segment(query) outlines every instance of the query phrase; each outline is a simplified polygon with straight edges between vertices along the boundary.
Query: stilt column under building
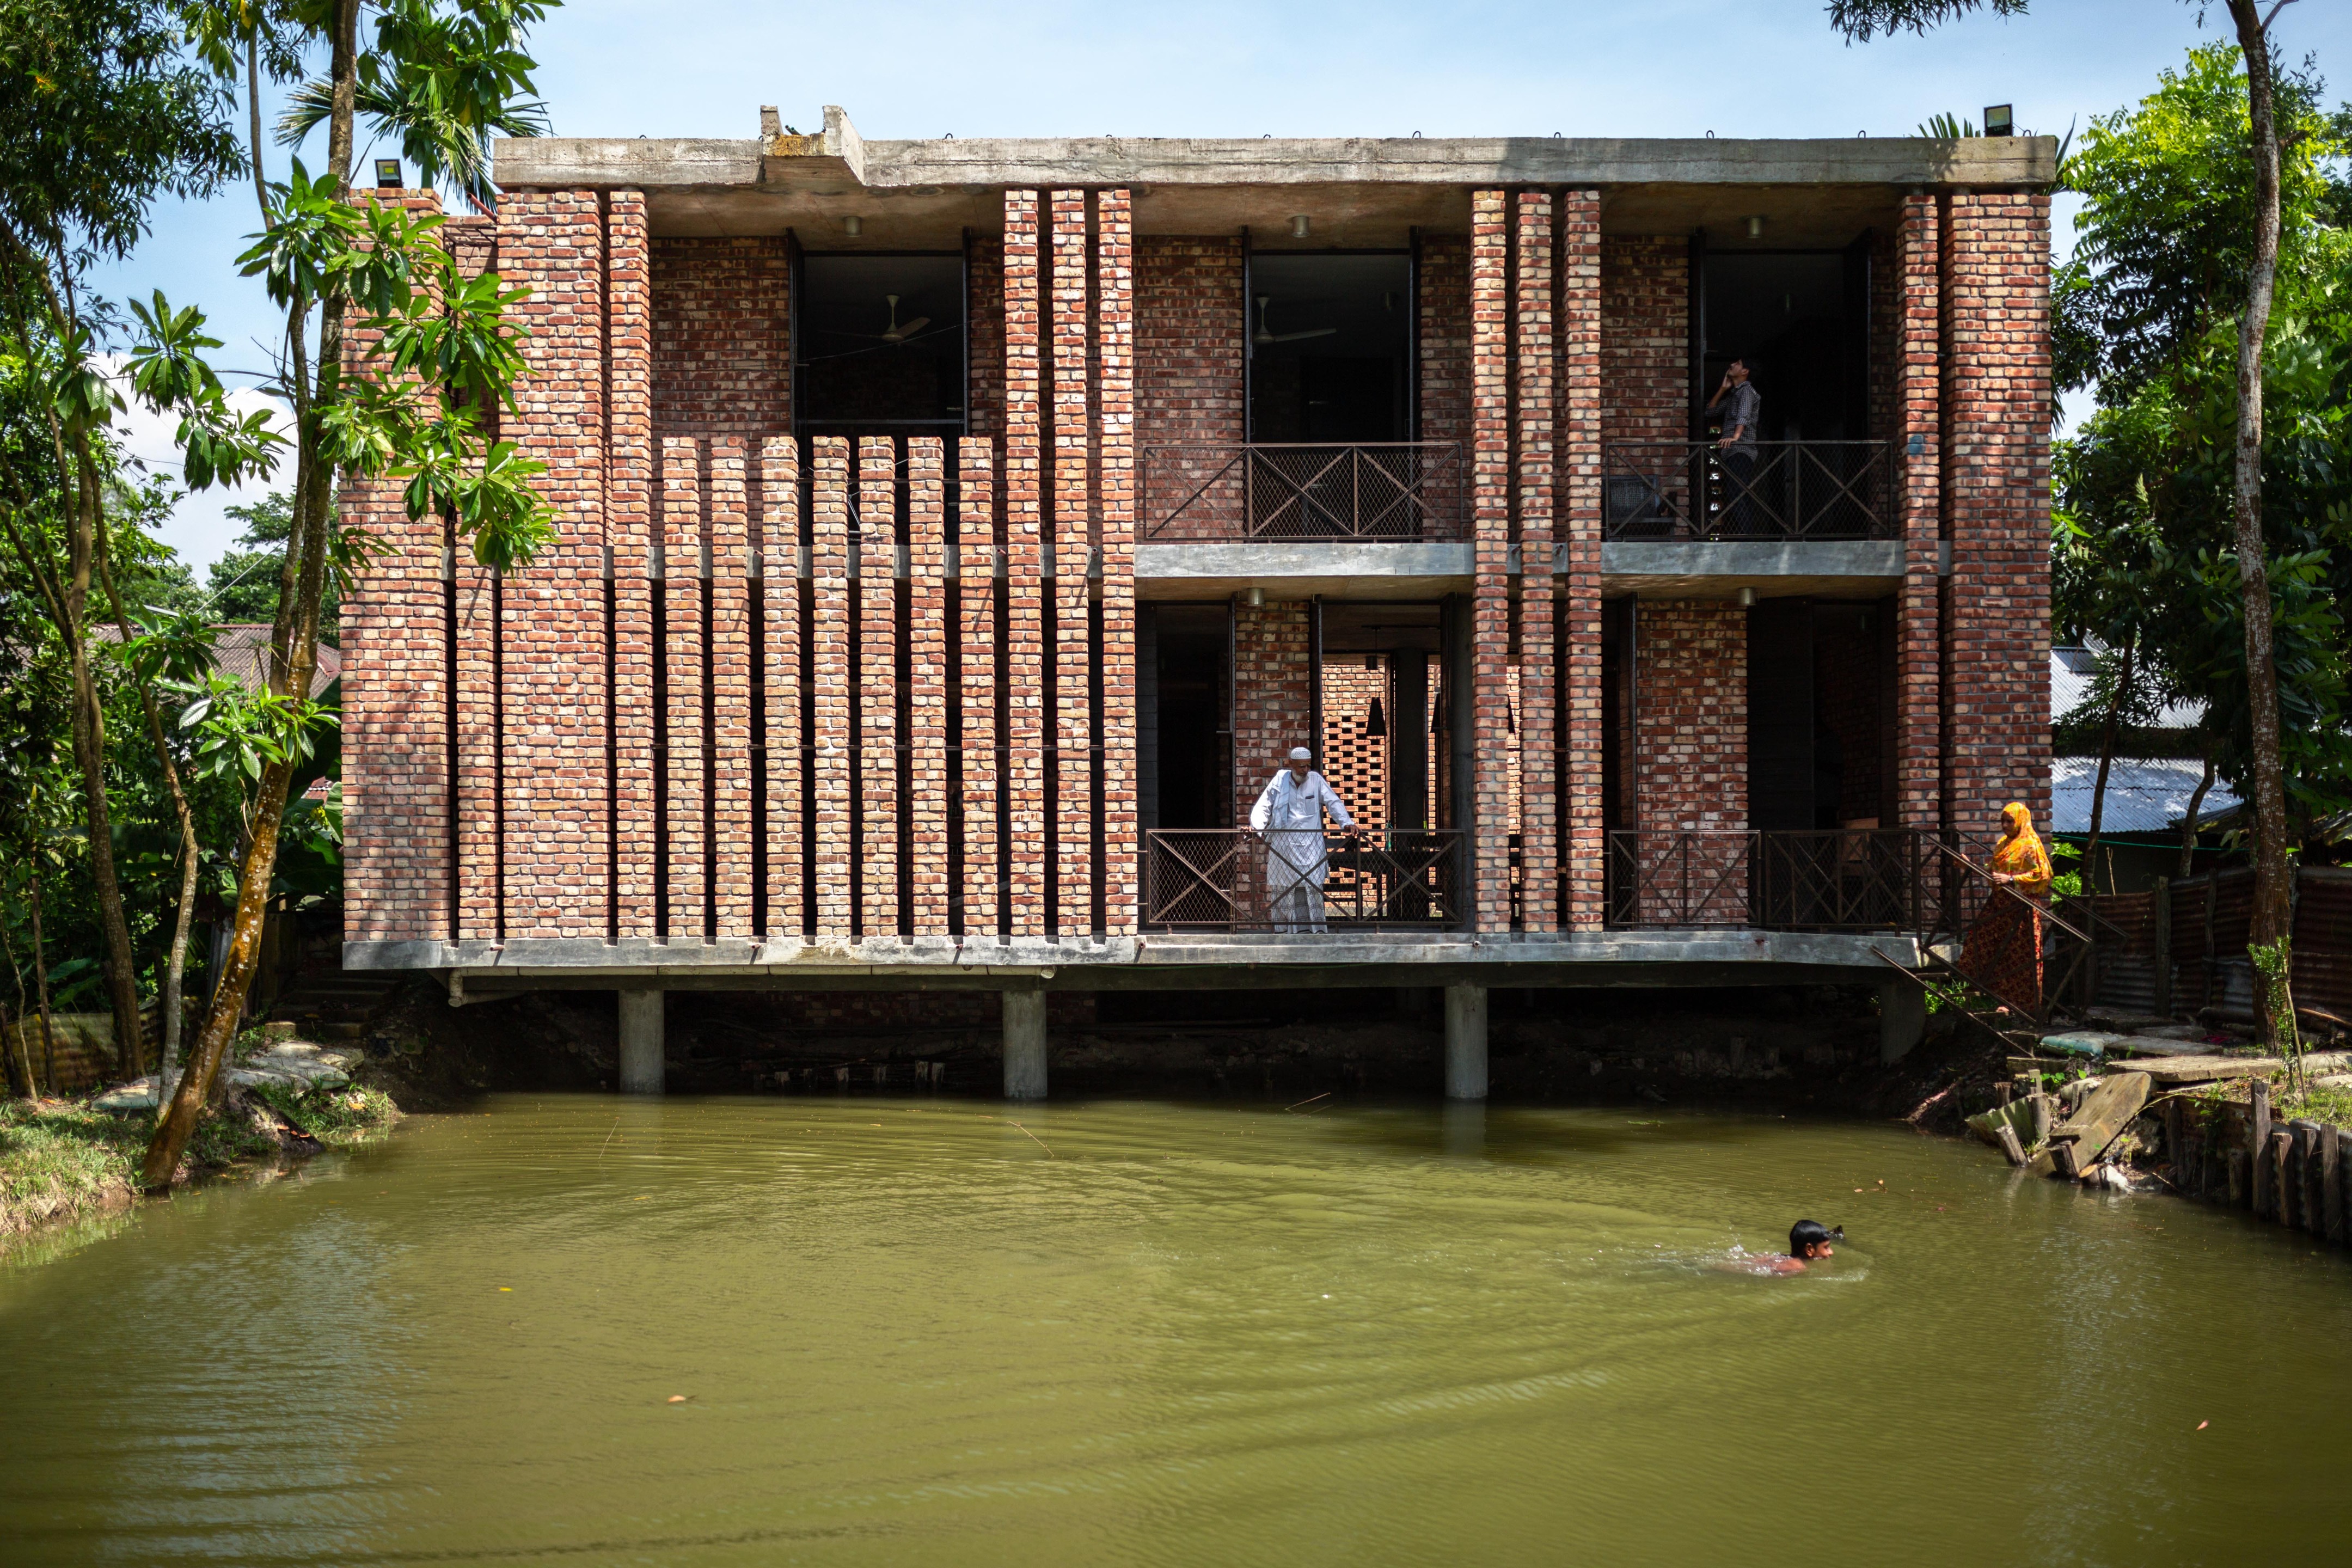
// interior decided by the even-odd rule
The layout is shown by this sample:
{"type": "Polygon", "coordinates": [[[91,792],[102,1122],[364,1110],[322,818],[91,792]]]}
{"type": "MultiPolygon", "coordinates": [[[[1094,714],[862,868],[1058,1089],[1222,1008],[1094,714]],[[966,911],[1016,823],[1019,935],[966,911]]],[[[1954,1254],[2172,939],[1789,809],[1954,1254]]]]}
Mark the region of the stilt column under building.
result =
{"type": "Polygon", "coordinates": [[[1013,1100],[1043,1100],[1047,1094],[1047,1053],[1046,995],[1043,990],[1020,990],[1003,993],[1003,1096],[1013,1100]]]}
{"type": "Polygon", "coordinates": [[[624,1094],[661,1095],[665,1089],[665,993],[657,990],[619,992],[618,996],[619,1091],[624,1094]]]}
{"type": "Polygon", "coordinates": [[[1470,984],[1449,984],[1445,989],[1445,1096],[1452,1100],[1484,1100],[1488,1092],[1487,1031],[1487,994],[1485,986],[1470,984]]]}
{"type": "Polygon", "coordinates": [[[1891,976],[1880,983],[1881,1062],[1891,1064],[1905,1057],[1924,1037],[1927,1019],[1927,996],[1923,988],[1911,980],[1891,976]]]}

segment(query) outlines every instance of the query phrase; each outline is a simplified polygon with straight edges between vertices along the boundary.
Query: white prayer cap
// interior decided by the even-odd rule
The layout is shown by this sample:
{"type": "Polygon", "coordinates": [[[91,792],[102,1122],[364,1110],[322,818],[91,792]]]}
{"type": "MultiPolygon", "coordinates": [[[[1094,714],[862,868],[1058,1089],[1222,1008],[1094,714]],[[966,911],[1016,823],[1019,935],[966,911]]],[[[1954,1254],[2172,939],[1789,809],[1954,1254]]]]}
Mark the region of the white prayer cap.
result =
{"type": "Polygon", "coordinates": [[[1290,761],[1312,761],[1312,753],[1308,748],[1302,746],[1293,748],[1289,755],[1290,761]]]}

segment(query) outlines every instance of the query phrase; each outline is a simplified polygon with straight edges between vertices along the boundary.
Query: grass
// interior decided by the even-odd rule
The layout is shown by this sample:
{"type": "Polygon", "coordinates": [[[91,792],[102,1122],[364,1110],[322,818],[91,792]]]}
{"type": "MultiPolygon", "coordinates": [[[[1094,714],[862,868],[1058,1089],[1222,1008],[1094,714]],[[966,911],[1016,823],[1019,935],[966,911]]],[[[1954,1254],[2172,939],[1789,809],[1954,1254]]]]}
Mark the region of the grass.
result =
{"type": "MultiPolygon", "coordinates": [[[[135,1195],[136,1176],[154,1124],[149,1114],[118,1116],[73,1103],[0,1101],[0,1238],[127,1205],[135,1195]]],[[[332,1149],[356,1146],[383,1136],[401,1113],[383,1091],[354,1085],[334,1089],[266,1086],[246,1090],[332,1149]]],[[[193,1169],[215,1171],[278,1153],[278,1143],[254,1129],[247,1116],[235,1113],[201,1118],[185,1156],[193,1169]]]]}

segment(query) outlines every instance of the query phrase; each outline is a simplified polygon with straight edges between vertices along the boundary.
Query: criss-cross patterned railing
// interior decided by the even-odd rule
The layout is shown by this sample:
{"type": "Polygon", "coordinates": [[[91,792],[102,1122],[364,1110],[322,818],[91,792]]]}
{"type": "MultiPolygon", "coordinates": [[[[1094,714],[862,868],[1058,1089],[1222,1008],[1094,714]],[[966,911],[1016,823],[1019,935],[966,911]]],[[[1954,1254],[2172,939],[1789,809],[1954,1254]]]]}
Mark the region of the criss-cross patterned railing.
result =
{"type": "Polygon", "coordinates": [[[1895,532],[1896,465],[1894,444],[1882,441],[1760,441],[1746,471],[1712,441],[1611,442],[1604,447],[1604,536],[1611,540],[1846,540],[1892,538],[1895,532]]]}
{"type": "Polygon", "coordinates": [[[1341,541],[1410,542],[1462,537],[1465,489],[1458,447],[1448,441],[1381,444],[1273,444],[1169,445],[1146,447],[1143,452],[1142,537],[1149,541],[1341,541]]]}
{"type": "Polygon", "coordinates": [[[1323,833],[1313,830],[1178,829],[1148,832],[1143,862],[1146,930],[1305,932],[1318,928],[1364,930],[1445,930],[1461,928],[1467,914],[1461,833],[1454,831],[1323,833]]]}

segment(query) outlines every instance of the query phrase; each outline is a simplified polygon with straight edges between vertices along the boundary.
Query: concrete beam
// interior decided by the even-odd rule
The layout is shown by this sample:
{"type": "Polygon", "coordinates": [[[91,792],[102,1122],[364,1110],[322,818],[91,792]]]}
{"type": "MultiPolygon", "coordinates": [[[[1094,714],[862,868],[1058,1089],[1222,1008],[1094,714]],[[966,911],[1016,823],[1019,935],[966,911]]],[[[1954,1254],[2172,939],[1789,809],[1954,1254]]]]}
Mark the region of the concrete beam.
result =
{"type": "Polygon", "coordinates": [[[1042,989],[1007,990],[1002,996],[1003,1048],[1003,1097],[1017,1100],[1038,1100],[1046,1098],[1048,1087],[1048,1041],[1045,993],[1042,989]]]}
{"type": "Polygon", "coordinates": [[[1487,992],[1483,985],[1455,984],[1445,987],[1445,1097],[1453,1100],[1484,1100],[1488,1091],[1487,992]]]}
{"type": "Polygon", "coordinates": [[[618,993],[619,1091],[627,1095],[661,1095],[666,1088],[666,1045],[665,993],[657,990],[625,990],[618,993]]]}
{"type": "Polygon", "coordinates": [[[1278,599],[1305,599],[1318,595],[1359,601],[1429,599],[1468,590],[1475,571],[1474,546],[1466,542],[1172,542],[1139,544],[1135,551],[1136,592],[1139,600],[1218,599],[1255,587],[1278,599]]]}
{"type": "Polygon", "coordinates": [[[828,108],[824,133],[761,139],[503,138],[493,144],[495,179],[502,187],[663,187],[709,185],[792,188],[827,183],[856,189],[1087,185],[1301,187],[1369,184],[1797,187],[1842,184],[2035,188],[2055,180],[2054,138],[1835,138],[1798,140],[1572,138],[987,138],[866,142],[837,108],[828,108]]]}
{"type": "Polygon", "coordinates": [[[1733,598],[1741,587],[1753,587],[1759,596],[1878,597],[1899,590],[1905,575],[1904,544],[1896,541],[1618,541],[1602,545],[1603,593],[1633,594],[1645,598],[1733,598]]]}

